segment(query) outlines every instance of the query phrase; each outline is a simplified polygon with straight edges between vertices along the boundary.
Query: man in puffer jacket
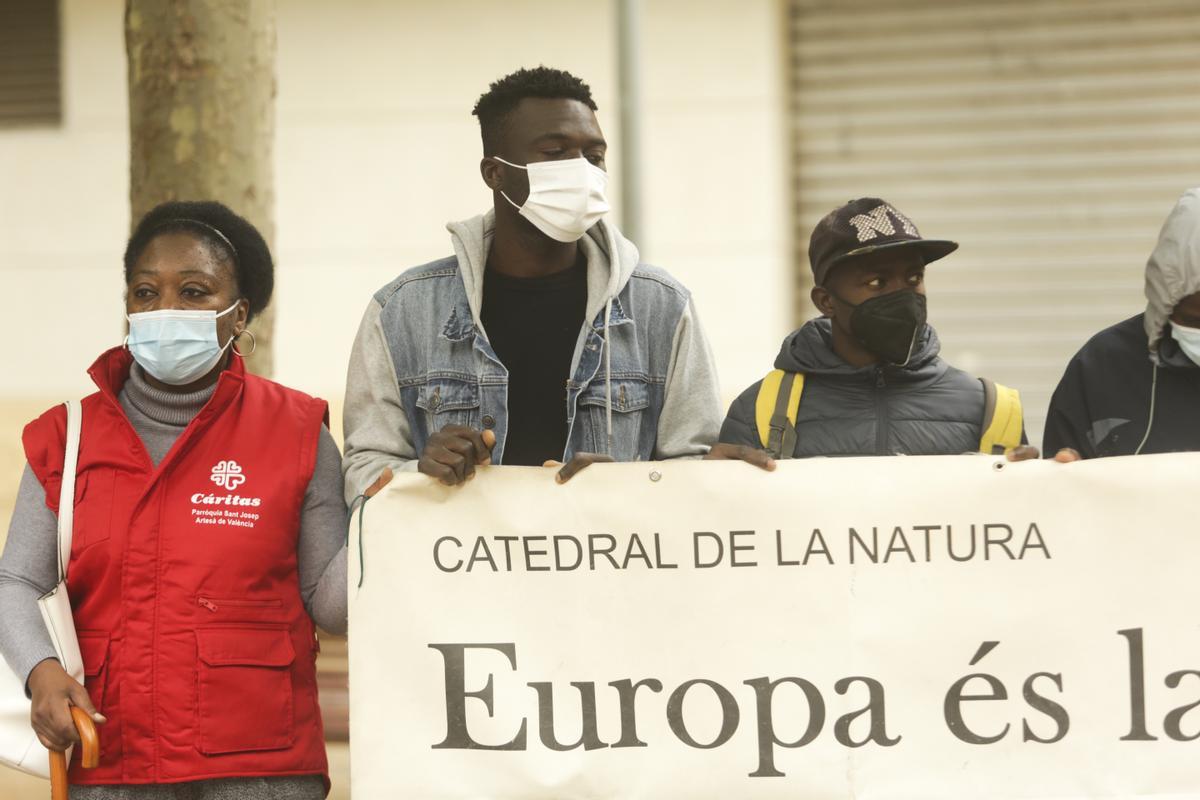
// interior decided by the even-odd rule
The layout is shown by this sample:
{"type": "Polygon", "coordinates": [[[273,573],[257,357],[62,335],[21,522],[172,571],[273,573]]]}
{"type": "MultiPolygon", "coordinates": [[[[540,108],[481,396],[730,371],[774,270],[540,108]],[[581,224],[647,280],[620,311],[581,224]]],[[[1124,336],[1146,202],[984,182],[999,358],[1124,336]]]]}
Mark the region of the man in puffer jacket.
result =
{"type": "Polygon", "coordinates": [[[1200,192],[1195,187],[1184,194],[1166,220],[1145,269],[1145,291],[1148,301],[1145,312],[1097,333],[1071,360],[1052,398],[1043,441],[1046,453],[1072,448],[1085,458],[1200,450],[1200,192]]]}
{"type": "Polygon", "coordinates": [[[923,239],[912,221],[879,198],[861,198],[831,212],[816,226],[808,250],[815,283],[811,298],[824,317],[812,320],[786,338],[775,362],[776,372],[745,390],[732,404],[720,434],[720,442],[763,447],[777,457],[958,454],[978,451],[1015,453],[1016,458],[1036,456],[1034,448],[1017,448],[1025,440],[1017,392],[976,379],[941,360],[937,335],[926,322],[925,266],[958,248],[952,241],[923,239]]]}

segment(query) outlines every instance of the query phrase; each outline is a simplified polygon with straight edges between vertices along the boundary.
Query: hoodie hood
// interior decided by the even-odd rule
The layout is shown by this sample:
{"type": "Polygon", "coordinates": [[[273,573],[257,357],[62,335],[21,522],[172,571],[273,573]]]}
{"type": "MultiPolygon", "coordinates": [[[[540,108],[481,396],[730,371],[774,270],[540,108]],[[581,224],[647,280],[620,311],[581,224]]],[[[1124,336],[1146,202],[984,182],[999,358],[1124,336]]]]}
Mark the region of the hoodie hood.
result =
{"type": "MultiPolygon", "coordinates": [[[[833,349],[832,321],[824,316],[812,320],[786,337],[774,365],[776,369],[813,374],[846,376],[859,375],[873,375],[877,366],[855,367],[843,360],[833,349]]],[[[917,345],[908,364],[903,367],[891,366],[889,374],[917,379],[934,375],[941,367],[939,358],[940,342],[932,326],[927,324],[918,339],[917,345]]]]}
{"type": "Polygon", "coordinates": [[[1185,192],[1167,218],[1160,232],[1158,241],[1147,263],[1145,274],[1145,292],[1148,302],[1144,318],[1150,357],[1155,364],[1162,364],[1160,349],[1170,314],[1182,299],[1200,291],[1200,188],[1192,188],[1185,192]]]}
{"type": "MultiPolygon", "coordinates": [[[[635,245],[624,237],[608,219],[602,219],[579,240],[587,261],[588,291],[585,319],[592,321],[605,305],[622,291],[639,263],[640,255],[635,245]],[[615,262],[609,255],[615,249],[617,256],[615,262]]],[[[447,225],[458,262],[474,323],[482,330],[481,314],[484,274],[495,228],[495,211],[490,210],[481,215],[447,225]]]]}

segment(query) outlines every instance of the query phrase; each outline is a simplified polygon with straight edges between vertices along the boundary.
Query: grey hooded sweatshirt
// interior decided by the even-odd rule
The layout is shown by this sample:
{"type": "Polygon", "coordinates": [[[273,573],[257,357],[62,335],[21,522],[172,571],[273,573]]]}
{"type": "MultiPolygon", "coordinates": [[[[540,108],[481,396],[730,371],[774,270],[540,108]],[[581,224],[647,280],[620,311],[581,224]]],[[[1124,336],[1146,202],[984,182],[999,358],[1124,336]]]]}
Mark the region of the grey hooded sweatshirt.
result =
{"type": "MultiPolygon", "coordinates": [[[[386,470],[414,470],[429,437],[449,424],[496,432],[492,463],[503,464],[508,422],[507,401],[508,372],[490,345],[481,318],[484,274],[494,231],[494,211],[483,215],[448,226],[455,255],[409,270],[377,292],[367,306],[350,359],[344,412],[346,497],[351,501],[386,470]]],[[[587,263],[587,298],[584,323],[577,335],[567,389],[567,445],[563,461],[580,452],[608,452],[619,462],[704,455],[715,441],[719,426],[719,398],[715,367],[688,290],[663,270],[641,263],[637,249],[604,219],[579,240],[587,263]]]]}
{"type": "Polygon", "coordinates": [[[1075,448],[1084,458],[1200,450],[1200,368],[1185,355],[1170,334],[1169,317],[1180,300],[1200,291],[1200,188],[1187,190],[1167,217],[1145,269],[1146,311],[1098,333],[1073,357],[1051,399],[1043,442],[1046,457],[1065,447],[1075,448]]]}
{"type": "MultiPolygon", "coordinates": [[[[832,322],[818,317],[785,338],[774,368],[805,373],[806,380],[796,421],[797,441],[793,457],[827,456],[960,454],[979,450],[986,396],[980,381],[951,366],[939,357],[940,344],[934,329],[927,325],[907,366],[880,365],[853,367],[834,352],[832,345],[832,322]]],[[[720,433],[720,442],[762,447],[754,416],[761,380],[744,391],[731,406],[720,433]]]]}

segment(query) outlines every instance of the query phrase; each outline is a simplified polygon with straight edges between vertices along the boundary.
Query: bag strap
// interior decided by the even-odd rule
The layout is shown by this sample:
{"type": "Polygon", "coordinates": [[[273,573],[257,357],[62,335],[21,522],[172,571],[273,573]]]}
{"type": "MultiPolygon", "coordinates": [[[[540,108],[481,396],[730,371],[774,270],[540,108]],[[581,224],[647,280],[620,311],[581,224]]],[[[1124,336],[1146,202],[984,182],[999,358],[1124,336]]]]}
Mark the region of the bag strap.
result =
{"type": "Polygon", "coordinates": [[[783,371],[776,369],[766,375],[760,385],[755,408],[756,425],[762,447],[774,458],[790,458],[794,455],[797,438],[795,427],[799,406],[805,383],[805,373],[783,371]]]}
{"type": "Polygon", "coordinates": [[[63,467],[58,509],[58,578],[60,583],[66,578],[73,538],[73,514],[76,476],[81,429],[82,414],[79,400],[70,400],[65,402],[67,418],[67,425],[63,467]]]}
{"type": "Polygon", "coordinates": [[[986,378],[980,378],[985,394],[985,404],[981,427],[982,434],[978,451],[987,454],[1000,455],[1020,445],[1023,428],[1023,415],[1020,397],[1016,390],[994,382],[986,378]]]}

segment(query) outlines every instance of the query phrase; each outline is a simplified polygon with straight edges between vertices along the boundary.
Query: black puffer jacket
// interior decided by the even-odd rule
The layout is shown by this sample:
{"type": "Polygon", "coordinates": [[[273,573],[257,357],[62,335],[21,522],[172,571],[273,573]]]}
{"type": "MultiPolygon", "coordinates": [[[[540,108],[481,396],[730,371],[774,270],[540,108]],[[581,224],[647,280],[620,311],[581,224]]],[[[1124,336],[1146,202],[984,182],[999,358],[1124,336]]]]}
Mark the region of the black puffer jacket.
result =
{"type": "Polygon", "coordinates": [[[1139,315],[1098,333],[1073,357],[1051,399],[1044,436],[1044,453],[1048,458],[1064,447],[1074,448],[1085,458],[1200,450],[1200,367],[1191,362],[1169,335],[1157,343],[1158,366],[1150,360],[1144,315],[1139,315]]]}
{"type": "MultiPolygon", "coordinates": [[[[913,455],[959,454],[978,450],[985,399],[980,381],[950,366],[939,357],[940,344],[933,328],[928,325],[910,362],[906,367],[886,366],[853,367],[842,360],[832,349],[831,321],[823,318],[812,320],[786,338],[774,367],[807,375],[797,420],[795,457],[904,454],[913,455]]],[[[721,429],[720,441],[762,447],[755,422],[755,406],[761,380],[744,391],[733,403],[721,429]]]]}

